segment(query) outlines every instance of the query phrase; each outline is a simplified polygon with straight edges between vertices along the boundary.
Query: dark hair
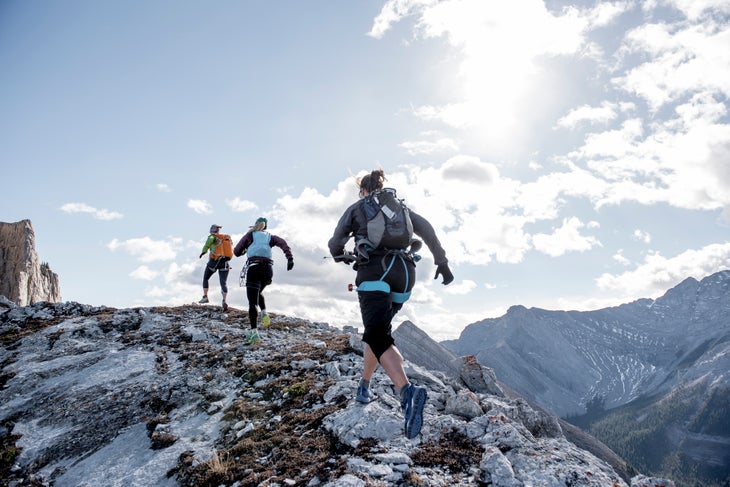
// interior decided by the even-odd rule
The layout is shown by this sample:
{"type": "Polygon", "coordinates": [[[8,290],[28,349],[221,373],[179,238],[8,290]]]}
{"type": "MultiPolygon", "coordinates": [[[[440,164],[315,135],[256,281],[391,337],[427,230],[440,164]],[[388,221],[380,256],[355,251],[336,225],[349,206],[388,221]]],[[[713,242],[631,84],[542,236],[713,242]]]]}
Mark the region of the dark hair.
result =
{"type": "Polygon", "coordinates": [[[368,191],[368,192],[372,192],[378,189],[382,189],[385,178],[383,169],[377,169],[368,174],[362,177],[358,182],[359,187],[364,189],[368,191]]]}

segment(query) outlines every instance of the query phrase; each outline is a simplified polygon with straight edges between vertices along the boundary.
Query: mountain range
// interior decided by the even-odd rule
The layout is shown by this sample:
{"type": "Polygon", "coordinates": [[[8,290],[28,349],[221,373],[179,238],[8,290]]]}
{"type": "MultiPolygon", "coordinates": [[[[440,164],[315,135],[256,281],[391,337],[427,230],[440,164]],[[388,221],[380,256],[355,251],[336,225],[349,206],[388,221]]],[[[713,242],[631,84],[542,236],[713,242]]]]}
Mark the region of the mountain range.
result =
{"type": "Polygon", "coordinates": [[[706,475],[721,483],[730,474],[730,413],[727,405],[730,398],[730,271],[720,271],[699,281],[689,277],[657,299],[641,299],[624,305],[592,311],[554,311],[513,306],[500,318],[482,320],[466,327],[458,339],[441,343],[458,355],[473,354],[483,364],[491,368],[502,381],[537,404],[584,427],[634,464],[649,471],[692,471],[691,476],[706,475]]]}

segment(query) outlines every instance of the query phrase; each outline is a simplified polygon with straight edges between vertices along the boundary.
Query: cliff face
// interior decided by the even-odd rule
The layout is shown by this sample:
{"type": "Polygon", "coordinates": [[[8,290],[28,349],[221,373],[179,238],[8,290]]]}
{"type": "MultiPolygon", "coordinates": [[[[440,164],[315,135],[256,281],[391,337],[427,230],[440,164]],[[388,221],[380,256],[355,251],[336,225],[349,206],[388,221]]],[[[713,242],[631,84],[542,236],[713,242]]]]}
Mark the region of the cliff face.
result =
{"type": "Polygon", "coordinates": [[[16,304],[24,306],[43,301],[54,303],[62,301],[58,276],[49,267],[47,263],[41,263],[35,249],[35,237],[33,228],[30,220],[23,220],[15,223],[0,222],[0,293],[16,304]]]}

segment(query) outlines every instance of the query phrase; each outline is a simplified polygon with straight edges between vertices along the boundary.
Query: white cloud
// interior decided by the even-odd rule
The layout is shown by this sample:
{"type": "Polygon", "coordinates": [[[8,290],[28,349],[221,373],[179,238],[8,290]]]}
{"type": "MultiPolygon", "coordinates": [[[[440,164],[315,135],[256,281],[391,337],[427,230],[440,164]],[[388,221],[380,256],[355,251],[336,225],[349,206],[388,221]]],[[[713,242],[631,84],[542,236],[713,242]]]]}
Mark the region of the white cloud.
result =
{"type": "Polygon", "coordinates": [[[124,216],[120,213],[111,211],[104,209],[98,209],[84,203],[68,203],[63,205],[60,209],[67,213],[89,213],[95,218],[101,220],[110,220],[119,219],[124,216]]]}
{"type": "Polygon", "coordinates": [[[482,162],[477,157],[462,156],[451,157],[441,168],[441,174],[444,180],[472,184],[476,184],[493,185],[499,177],[499,172],[496,166],[492,164],[482,162]]]}
{"type": "Polygon", "coordinates": [[[130,277],[141,280],[152,280],[158,276],[159,272],[151,270],[149,267],[143,265],[139,267],[130,273],[130,277]]]}
{"type": "Polygon", "coordinates": [[[330,256],[327,247],[327,241],[334,230],[337,221],[348,205],[357,200],[357,187],[353,179],[349,179],[339,183],[337,189],[327,195],[323,195],[313,188],[306,188],[297,196],[285,195],[279,199],[272,213],[272,219],[276,220],[283,236],[290,244],[312,252],[316,252],[323,256],[330,256]],[[326,229],[324,237],[321,229],[326,229]]]}
{"type": "Polygon", "coordinates": [[[585,163],[592,176],[600,183],[591,185],[594,191],[591,197],[597,208],[609,204],[618,204],[624,201],[636,201],[647,205],[665,203],[682,208],[712,210],[722,208],[730,204],[730,167],[726,162],[730,152],[730,125],[720,122],[727,114],[727,107],[712,96],[697,95],[675,108],[675,117],[656,121],[647,126],[640,118],[625,120],[619,128],[588,134],[582,147],[570,153],[562,162],[567,162],[575,171],[578,164],[585,163]]]}
{"type": "Polygon", "coordinates": [[[624,266],[628,266],[631,264],[630,260],[626,258],[623,254],[623,249],[619,249],[612,257],[615,261],[624,266]]]}
{"type": "Polygon", "coordinates": [[[158,183],[156,186],[156,187],[159,191],[168,193],[172,191],[172,189],[165,183],[158,183]]]}
{"type": "Polygon", "coordinates": [[[651,235],[647,232],[645,232],[639,229],[635,229],[632,235],[632,236],[635,240],[643,242],[647,244],[651,242],[651,235]]]}
{"type": "MultiPolygon", "coordinates": [[[[557,127],[560,127],[573,129],[582,122],[586,122],[590,124],[606,124],[616,119],[619,112],[622,108],[619,104],[605,101],[599,106],[595,107],[585,105],[572,109],[568,114],[560,118],[556,123],[557,127]]],[[[623,107],[624,111],[628,107],[623,107]]]]}
{"type": "Polygon", "coordinates": [[[452,152],[458,150],[458,146],[454,140],[450,138],[441,136],[434,136],[429,139],[414,141],[407,141],[400,144],[400,147],[404,148],[410,155],[432,154],[434,153],[451,151],[452,152]]]}
{"type": "Polygon", "coordinates": [[[393,24],[398,22],[404,17],[410,15],[413,10],[420,7],[434,4],[438,0],[388,0],[381,10],[379,14],[374,20],[373,26],[368,35],[377,38],[381,38],[390,28],[393,24]]]}
{"type": "Polygon", "coordinates": [[[239,212],[245,212],[251,210],[257,209],[258,207],[254,202],[240,199],[239,197],[236,197],[232,199],[226,199],[226,204],[230,207],[232,211],[239,212]]]}
{"type": "Polygon", "coordinates": [[[445,290],[445,294],[456,295],[464,295],[468,294],[476,288],[477,284],[473,280],[469,280],[465,279],[460,283],[453,283],[447,286],[445,290]]]}
{"type": "Polygon", "coordinates": [[[174,260],[177,254],[176,249],[180,247],[181,241],[178,239],[172,239],[168,241],[156,241],[146,236],[141,238],[134,238],[121,241],[117,239],[112,240],[107,246],[111,251],[122,250],[136,258],[140,261],[147,263],[157,261],[174,260]]]}
{"type": "Polygon", "coordinates": [[[730,268],[730,242],[718,244],[711,244],[697,250],[690,249],[672,258],[667,258],[658,253],[647,256],[642,264],[632,271],[628,271],[618,275],[606,273],[600,276],[596,282],[600,289],[608,291],[616,291],[628,296],[652,297],[662,293],[690,276],[700,279],[719,270],[730,268]]]}
{"type": "Polygon", "coordinates": [[[700,92],[719,93],[726,97],[730,96],[730,51],[727,47],[730,43],[730,26],[719,20],[702,18],[686,24],[668,23],[645,24],[631,31],[626,37],[624,48],[626,54],[638,54],[648,57],[647,61],[629,70],[626,74],[615,78],[617,86],[646,100],[652,110],[656,111],[667,103],[676,101],[685,96],[700,92]]]}
{"type": "Polygon", "coordinates": [[[709,15],[726,13],[730,13],[730,4],[725,0],[657,0],[654,2],[672,6],[682,11],[689,19],[694,21],[699,20],[704,16],[709,15]]]}
{"type": "Polygon", "coordinates": [[[200,214],[212,214],[212,206],[206,200],[200,200],[192,199],[187,202],[187,207],[200,214]]]}
{"type": "Polygon", "coordinates": [[[537,234],[533,236],[532,241],[535,249],[553,257],[560,256],[568,252],[589,250],[595,246],[601,246],[601,244],[594,236],[585,236],[580,234],[579,229],[585,226],[578,218],[573,217],[563,220],[563,224],[551,234],[537,234]]]}
{"type": "Polygon", "coordinates": [[[375,19],[371,35],[381,37],[392,24],[408,16],[417,16],[416,35],[426,38],[442,37],[460,57],[459,67],[451,83],[458,87],[454,92],[454,99],[440,105],[424,105],[414,110],[415,115],[425,120],[440,121],[459,129],[474,129],[477,138],[486,139],[494,146],[505,146],[527,127],[526,119],[534,117],[540,108],[545,88],[538,88],[545,81],[541,62],[546,57],[577,55],[588,46],[587,35],[592,29],[605,26],[633,6],[632,2],[603,3],[591,9],[564,8],[560,13],[548,11],[543,1],[534,0],[507,2],[487,2],[479,0],[410,1],[402,0],[390,0],[383,8],[379,16],[375,19]]]}

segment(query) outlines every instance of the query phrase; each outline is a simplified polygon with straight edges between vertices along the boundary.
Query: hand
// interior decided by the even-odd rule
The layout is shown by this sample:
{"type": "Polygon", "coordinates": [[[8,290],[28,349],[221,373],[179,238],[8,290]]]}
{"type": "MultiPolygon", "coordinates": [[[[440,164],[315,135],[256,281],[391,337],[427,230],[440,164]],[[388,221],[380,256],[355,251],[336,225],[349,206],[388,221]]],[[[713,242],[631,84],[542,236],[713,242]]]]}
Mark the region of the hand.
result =
{"type": "Polygon", "coordinates": [[[288,259],[287,266],[287,271],[289,271],[293,269],[294,263],[293,259],[288,259]]]}
{"type": "Polygon", "coordinates": [[[454,277],[446,262],[437,266],[437,270],[434,279],[437,279],[440,274],[443,278],[442,284],[447,285],[454,280],[454,277]]]}
{"type": "Polygon", "coordinates": [[[199,257],[200,258],[202,258],[205,254],[205,252],[202,252],[199,257]]]}

